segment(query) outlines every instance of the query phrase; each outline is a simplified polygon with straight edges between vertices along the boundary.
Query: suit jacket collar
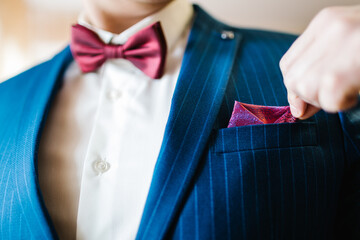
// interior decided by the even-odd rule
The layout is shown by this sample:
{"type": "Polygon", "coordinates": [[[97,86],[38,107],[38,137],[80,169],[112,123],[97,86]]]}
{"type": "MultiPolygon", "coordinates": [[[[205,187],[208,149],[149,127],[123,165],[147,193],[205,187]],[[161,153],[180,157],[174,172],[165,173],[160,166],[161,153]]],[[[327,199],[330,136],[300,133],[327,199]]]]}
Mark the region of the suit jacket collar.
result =
{"type": "Polygon", "coordinates": [[[200,158],[204,151],[221,105],[241,38],[235,31],[233,36],[228,39],[221,34],[230,29],[212,18],[195,5],[196,15],[185,53],[180,74],[172,101],[171,109],[164,136],[162,145],[154,173],[138,234],[136,239],[160,239],[164,238],[183,200],[198,167],[200,158]]]}

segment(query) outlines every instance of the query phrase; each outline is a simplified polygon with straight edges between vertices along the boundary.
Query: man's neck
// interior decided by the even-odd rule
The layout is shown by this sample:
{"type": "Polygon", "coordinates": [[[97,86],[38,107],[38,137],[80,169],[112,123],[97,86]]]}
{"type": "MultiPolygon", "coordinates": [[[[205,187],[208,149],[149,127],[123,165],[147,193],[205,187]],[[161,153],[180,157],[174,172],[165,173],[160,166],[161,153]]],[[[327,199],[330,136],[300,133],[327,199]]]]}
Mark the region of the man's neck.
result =
{"type": "Polygon", "coordinates": [[[107,5],[103,4],[108,1],[85,1],[85,14],[86,20],[90,23],[95,27],[117,34],[122,32],[136,23],[140,21],[146,17],[160,10],[166,6],[170,1],[160,1],[156,3],[136,2],[137,1],[122,0],[118,1],[112,5],[111,4],[107,5]]]}

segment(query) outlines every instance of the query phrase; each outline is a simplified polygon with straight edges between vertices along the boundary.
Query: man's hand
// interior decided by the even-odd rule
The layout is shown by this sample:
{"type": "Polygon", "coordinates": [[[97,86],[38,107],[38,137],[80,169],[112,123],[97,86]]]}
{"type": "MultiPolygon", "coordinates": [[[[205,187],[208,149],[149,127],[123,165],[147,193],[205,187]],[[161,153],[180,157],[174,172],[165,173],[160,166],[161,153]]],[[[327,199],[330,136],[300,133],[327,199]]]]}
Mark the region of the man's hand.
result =
{"type": "Polygon", "coordinates": [[[299,37],[280,61],[280,67],[284,77],[284,82],[288,92],[288,99],[293,116],[302,119],[309,118],[322,108],[328,112],[336,112],[348,109],[354,106],[357,101],[360,89],[360,5],[356,6],[342,7],[332,7],[322,10],[312,21],[303,34],[299,37]]]}

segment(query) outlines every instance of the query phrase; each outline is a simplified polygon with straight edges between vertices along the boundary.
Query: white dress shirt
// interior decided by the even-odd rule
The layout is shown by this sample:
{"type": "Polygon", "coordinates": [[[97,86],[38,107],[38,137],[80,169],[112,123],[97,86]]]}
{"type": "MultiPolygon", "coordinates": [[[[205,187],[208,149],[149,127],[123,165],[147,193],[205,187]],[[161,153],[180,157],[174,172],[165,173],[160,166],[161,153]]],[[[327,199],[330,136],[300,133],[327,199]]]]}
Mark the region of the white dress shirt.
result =
{"type": "Polygon", "coordinates": [[[171,101],[179,73],[189,33],[193,12],[192,5],[185,0],[175,0],[160,11],[146,18],[120,34],[116,35],[93,27],[80,17],[79,23],[95,31],[105,43],[124,44],[128,38],[140,30],[157,21],[161,22],[168,47],[164,76],[156,81],[147,76],[128,61],[123,59],[109,59],[97,72],[82,74],[76,62],[72,62],[65,74],[63,85],[52,103],[40,143],[38,167],[40,185],[47,208],[60,238],[65,239],[109,239],[134,239],[138,229],[151,181],[155,164],[159,153],[170,109],[171,101]]]}

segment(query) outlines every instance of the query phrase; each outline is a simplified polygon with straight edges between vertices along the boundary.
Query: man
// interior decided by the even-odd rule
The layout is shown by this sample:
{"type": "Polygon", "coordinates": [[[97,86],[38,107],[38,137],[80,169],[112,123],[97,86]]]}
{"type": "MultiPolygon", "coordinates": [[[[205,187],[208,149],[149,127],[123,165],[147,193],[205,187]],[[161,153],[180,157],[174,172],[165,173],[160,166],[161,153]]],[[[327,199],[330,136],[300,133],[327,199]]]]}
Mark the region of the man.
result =
{"type": "MultiPolygon", "coordinates": [[[[348,114],[332,115],[320,112],[308,120],[293,123],[250,125],[227,128],[235,101],[264,106],[287,106],[287,96],[278,65],[279,60],[296,38],[290,35],[255,30],[237,29],[223,24],[213,19],[197,6],[193,7],[184,0],[116,0],[86,0],[84,13],[73,30],[71,49],[67,48],[52,59],[0,85],[0,131],[2,216],[0,230],[2,239],[74,239],[225,239],[309,239],[356,238],[358,234],[359,215],[358,176],[359,164],[357,128],[348,114]],[[138,50],[134,48],[140,41],[145,47],[138,50]],[[138,57],[134,52],[146,52],[138,57]],[[154,60],[145,63],[150,56],[154,60]]],[[[272,115],[270,108],[250,105],[259,112],[261,108],[272,115]]]]}

